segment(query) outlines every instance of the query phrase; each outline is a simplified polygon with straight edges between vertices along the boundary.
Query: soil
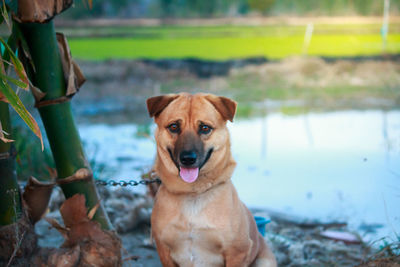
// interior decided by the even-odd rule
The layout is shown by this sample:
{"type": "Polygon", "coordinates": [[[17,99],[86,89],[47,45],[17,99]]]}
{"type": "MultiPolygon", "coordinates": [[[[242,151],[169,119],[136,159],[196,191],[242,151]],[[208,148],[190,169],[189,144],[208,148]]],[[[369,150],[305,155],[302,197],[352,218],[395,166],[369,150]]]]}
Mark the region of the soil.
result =
{"type": "MultiPolygon", "coordinates": [[[[366,245],[354,234],[355,240],[350,241],[336,240],[322,237],[323,233],[327,230],[350,234],[344,222],[321,223],[316,221],[310,221],[284,214],[280,214],[272,211],[252,210],[254,215],[272,218],[270,223],[266,227],[265,239],[272,248],[277,259],[279,266],[388,266],[398,266],[400,262],[400,256],[395,257],[388,254],[382,255],[379,260],[374,258],[378,251],[366,245]],[[373,265],[377,263],[384,265],[373,265]]],[[[121,238],[123,246],[123,252],[124,266],[149,266],[156,267],[161,265],[155,246],[150,237],[150,218],[153,199],[149,196],[136,194],[125,188],[116,188],[98,187],[104,205],[116,230],[121,238]]],[[[40,247],[56,247],[63,243],[62,236],[43,219],[36,226],[40,247]]],[[[58,187],[53,193],[50,206],[50,212],[46,216],[61,221],[58,209],[63,201],[63,196],[58,187]]]]}

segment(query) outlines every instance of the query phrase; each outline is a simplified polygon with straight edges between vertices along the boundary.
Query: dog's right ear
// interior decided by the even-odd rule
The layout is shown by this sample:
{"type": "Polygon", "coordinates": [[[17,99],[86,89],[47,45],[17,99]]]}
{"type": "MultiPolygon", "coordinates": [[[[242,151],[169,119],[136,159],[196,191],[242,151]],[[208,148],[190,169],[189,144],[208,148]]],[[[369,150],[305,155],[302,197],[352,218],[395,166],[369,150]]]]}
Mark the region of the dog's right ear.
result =
{"type": "Polygon", "coordinates": [[[232,122],[235,114],[236,113],[237,103],[229,98],[216,96],[211,94],[209,94],[205,96],[205,97],[216,109],[222,116],[224,120],[228,120],[232,122]]]}
{"type": "Polygon", "coordinates": [[[167,94],[169,95],[164,95],[152,97],[147,99],[146,102],[147,103],[147,107],[150,117],[157,117],[172,101],[179,97],[179,95],[175,94],[167,94]]]}

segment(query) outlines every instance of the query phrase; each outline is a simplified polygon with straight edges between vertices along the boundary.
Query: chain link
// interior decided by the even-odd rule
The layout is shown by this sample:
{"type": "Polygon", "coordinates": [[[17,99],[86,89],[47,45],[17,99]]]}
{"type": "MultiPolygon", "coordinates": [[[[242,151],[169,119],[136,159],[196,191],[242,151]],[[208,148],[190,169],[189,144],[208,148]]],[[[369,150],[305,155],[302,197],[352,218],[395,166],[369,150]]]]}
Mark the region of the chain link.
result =
{"type": "Polygon", "coordinates": [[[147,185],[155,183],[161,184],[161,180],[158,178],[154,178],[156,179],[144,179],[139,181],[133,180],[126,181],[124,180],[114,181],[116,180],[109,180],[95,179],[95,183],[96,185],[105,186],[119,186],[123,187],[130,186],[147,185]]]}
{"type": "MultiPolygon", "coordinates": [[[[94,179],[94,181],[95,185],[104,186],[119,186],[123,187],[130,186],[147,185],[155,183],[160,184],[161,184],[161,180],[158,178],[155,178],[151,179],[143,179],[138,181],[134,180],[124,181],[126,180],[120,180],[118,181],[112,180],[94,179]]],[[[22,188],[26,187],[27,183],[26,181],[21,182],[19,180],[19,184],[21,188],[22,188]]]]}

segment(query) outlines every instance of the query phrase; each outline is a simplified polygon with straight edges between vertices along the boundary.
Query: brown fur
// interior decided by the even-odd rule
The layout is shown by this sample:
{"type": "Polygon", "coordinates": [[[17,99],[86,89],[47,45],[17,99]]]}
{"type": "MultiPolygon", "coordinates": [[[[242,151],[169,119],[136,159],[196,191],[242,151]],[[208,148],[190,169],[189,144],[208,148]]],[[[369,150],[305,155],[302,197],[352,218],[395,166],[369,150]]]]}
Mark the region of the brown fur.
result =
{"type": "Polygon", "coordinates": [[[155,165],[155,170],[163,182],[157,194],[151,220],[152,224],[152,235],[156,242],[157,248],[163,266],[226,266],[230,267],[259,266],[276,266],[275,258],[258,232],[255,222],[251,213],[240,200],[230,179],[236,164],[231,155],[229,134],[226,124],[227,120],[233,120],[236,109],[236,103],[227,98],[203,94],[190,95],[184,94],[160,96],[148,99],[147,103],[150,116],[154,116],[157,127],[155,134],[157,145],[157,155],[155,165]],[[187,183],[180,178],[175,153],[177,145],[183,147],[192,145],[194,147],[203,146],[199,150],[200,160],[206,162],[200,170],[198,179],[192,183],[187,183]],[[199,123],[210,125],[213,129],[210,134],[198,134],[199,123]],[[171,133],[168,129],[169,124],[179,121],[181,129],[180,133],[171,133]],[[205,154],[212,149],[212,153],[207,162],[205,154]]]}

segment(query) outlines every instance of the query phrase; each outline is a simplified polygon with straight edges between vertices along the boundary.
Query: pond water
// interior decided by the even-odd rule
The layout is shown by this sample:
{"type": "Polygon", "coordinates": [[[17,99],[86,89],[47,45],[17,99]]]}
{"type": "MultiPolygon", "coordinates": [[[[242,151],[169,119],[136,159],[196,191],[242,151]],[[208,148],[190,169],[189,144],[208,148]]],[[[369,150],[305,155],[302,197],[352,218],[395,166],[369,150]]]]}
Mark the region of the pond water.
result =
{"type": "MultiPolygon", "coordinates": [[[[293,116],[287,116],[280,113],[273,113],[263,117],[237,120],[229,125],[232,141],[232,150],[238,165],[232,178],[242,200],[250,207],[267,209],[324,221],[347,221],[351,228],[362,234],[366,240],[375,240],[383,237],[396,238],[400,231],[400,111],[356,111],[351,110],[335,112],[311,113],[293,116]]],[[[150,169],[155,155],[154,139],[137,136],[142,126],[127,124],[114,125],[98,124],[83,124],[79,126],[82,139],[86,144],[89,158],[94,158],[97,164],[105,164],[112,173],[112,178],[117,180],[135,177],[150,169]]],[[[138,187],[134,189],[144,192],[145,187],[138,187]]],[[[111,172],[102,174],[105,178],[110,176],[111,172]]],[[[153,125],[149,131],[155,130],[153,125]]]]}

